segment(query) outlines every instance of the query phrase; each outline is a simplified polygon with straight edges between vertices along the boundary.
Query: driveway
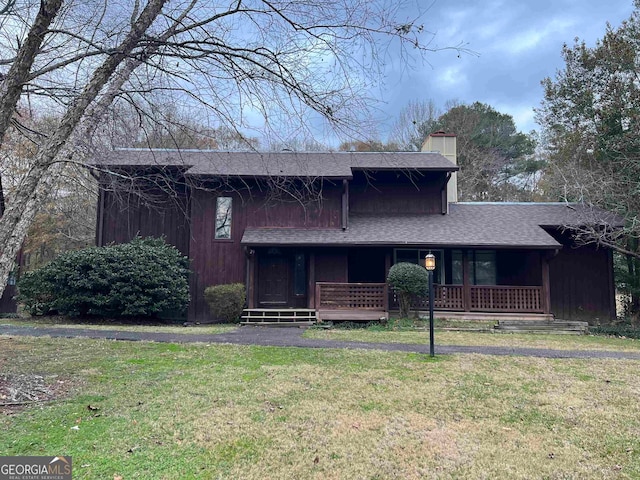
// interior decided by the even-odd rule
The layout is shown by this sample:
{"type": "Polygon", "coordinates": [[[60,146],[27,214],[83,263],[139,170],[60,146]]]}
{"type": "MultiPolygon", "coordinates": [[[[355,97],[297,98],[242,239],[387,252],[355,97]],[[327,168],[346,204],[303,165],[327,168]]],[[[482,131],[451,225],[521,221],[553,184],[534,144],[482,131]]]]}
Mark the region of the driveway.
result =
{"type": "MultiPolygon", "coordinates": [[[[378,343],[326,340],[302,338],[303,329],[290,327],[256,327],[250,326],[240,327],[231,332],[218,334],[188,334],[141,332],[133,332],[117,330],[99,330],[80,328],[31,327],[8,325],[0,325],[0,335],[11,336],[26,336],[64,338],[85,338],[130,341],[146,341],[170,343],[211,343],[284,347],[319,348],[338,348],[395,351],[429,354],[429,346],[420,344],[378,343]]],[[[435,354],[476,354],[506,356],[520,356],[554,358],[608,358],[640,360],[640,353],[592,350],[565,350],[513,347],[436,345],[435,354]]]]}

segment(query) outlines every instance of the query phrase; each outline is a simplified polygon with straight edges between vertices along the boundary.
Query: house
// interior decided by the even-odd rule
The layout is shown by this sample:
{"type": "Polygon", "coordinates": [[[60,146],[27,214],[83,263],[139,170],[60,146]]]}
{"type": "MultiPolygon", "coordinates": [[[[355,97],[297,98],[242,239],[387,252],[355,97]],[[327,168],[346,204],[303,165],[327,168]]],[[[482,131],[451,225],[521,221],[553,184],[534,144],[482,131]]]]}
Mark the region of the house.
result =
{"type": "MultiPolygon", "coordinates": [[[[385,283],[389,268],[396,262],[420,262],[429,251],[436,255],[435,285],[435,310],[444,316],[506,315],[517,317],[605,322],[615,318],[615,305],[612,252],[592,245],[577,246],[566,226],[585,222],[579,206],[556,203],[466,203],[457,201],[456,137],[439,132],[428,137],[422,152],[382,152],[272,153],[122,149],[111,152],[97,164],[101,183],[98,210],[97,245],[127,241],[136,235],[163,236],[191,259],[191,302],[188,315],[191,321],[211,321],[202,292],[209,285],[242,282],[247,286],[248,315],[270,319],[315,318],[316,313],[323,319],[371,319],[386,316],[394,301],[385,283]]],[[[426,300],[417,300],[420,309],[426,300]]]]}

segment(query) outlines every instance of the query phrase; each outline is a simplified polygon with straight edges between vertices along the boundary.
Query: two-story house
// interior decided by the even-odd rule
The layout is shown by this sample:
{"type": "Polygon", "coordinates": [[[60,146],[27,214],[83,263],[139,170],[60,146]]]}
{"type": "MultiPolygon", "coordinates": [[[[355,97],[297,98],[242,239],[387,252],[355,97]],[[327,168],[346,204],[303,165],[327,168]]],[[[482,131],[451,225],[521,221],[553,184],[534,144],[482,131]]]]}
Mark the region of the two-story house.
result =
{"type": "Polygon", "coordinates": [[[576,246],[566,227],[584,221],[578,206],[556,203],[458,203],[456,185],[455,136],[439,132],[428,137],[422,152],[378,152],[277,153],[126,149],[114,151],[98,164],[102,185],[99,198],[97,245],[127,241],[136,235],[163,236],[192,260],[190,321],[212,320],[202,294],[208,285],[240,282],[246,284],[249,315],[271,319],[318,315],[323,319],[374,319],[386,315],[394,300],[387,293],[385,282],[390,266],[398,262],[419,263],[429,251],[436,255],[435,286],[435,308],[442,316],[490,314],[607,322],[615,316],[612,251],[592,246],[576,246]]]}

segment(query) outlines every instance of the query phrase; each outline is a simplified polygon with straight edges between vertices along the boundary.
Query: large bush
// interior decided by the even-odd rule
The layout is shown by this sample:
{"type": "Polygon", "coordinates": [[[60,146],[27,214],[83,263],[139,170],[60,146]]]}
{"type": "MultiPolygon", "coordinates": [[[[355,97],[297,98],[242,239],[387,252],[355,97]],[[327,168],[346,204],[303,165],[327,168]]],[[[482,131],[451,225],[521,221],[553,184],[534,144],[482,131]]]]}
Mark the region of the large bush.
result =
{"type": "Polygon", "coordinates": [[[62,254],[42,268],[25,274],[18,283],[19,299],[32,314],[46,314],[112,316],[176,317],[184,315],[189,301],[188,272],[188,260],[177,249],[160,239],[149,238],[145,239],[137,238],[129,243],[104,247],[93,247],[62,254]]]}
{"type": "Polygon", "coordinates": [[[408,316],[411,304],[411,297],[425,295],[428,291],[428,273],[426,269],[420,265],[402,262],[394,265],[390,268],[387,280],[390,286],[394,289],[398,296],[401,317],[408,316]]]}
{"type": "Polygon", "coordinates": [[[238,283],[227,284],[211,286],[206,288],[204,294],[206,300],[210,308],[211,313],[215,320],[219,320],[230,323],[238,321],[244,308],[246,297],[245,288],[244,284],[238,283]]]}

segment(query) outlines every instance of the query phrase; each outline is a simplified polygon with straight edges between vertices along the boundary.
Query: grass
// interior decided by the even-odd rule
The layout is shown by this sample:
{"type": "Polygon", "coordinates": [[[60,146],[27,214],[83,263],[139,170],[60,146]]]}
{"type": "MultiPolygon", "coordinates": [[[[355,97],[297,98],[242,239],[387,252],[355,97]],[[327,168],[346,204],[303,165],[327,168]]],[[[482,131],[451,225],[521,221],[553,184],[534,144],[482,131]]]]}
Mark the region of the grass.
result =
{"type": "MultiPolygon", "coordinates": [[[[446,321],[436,320],[435,325],[436,329],[434,337],[436,345],[485,346],[496,346],[569,350],[610,350],[636,352],[640,351],[640,340],[627,338],[610,337],[598,335],[561,335],[539,334],[495,334],[489,329],[485,332],[469,331],[476,322],[446,321]],[[461,330],[455,331],[447,330],[455,325],[461,330]]],[[[303,333],[306,338],[377,343],[429,344],[428,321],[409,319],[392,319],[388,326],[374,324],[357,328],[313,328],[303,333]]],[[[480,325],[488,324],[493,322],[484,322],[480,325]]]]}
{"type": "Polygon", "coordinates": [[[98,330],[118,330],[136,332],[150,332],[184,334],[213,334],[226,333],[238,328],[238,325],[224,324],[206,324],[190,325],[186,327],[181,323],[157,323],[145,324],[144,320],[137,319],[130,322],[114,320],[96,319],[76,319],[64,316],[47,316],[43,317],[24,317],[0,318],[0,325],[10,325],[55,328],[78,328],[98,330]]]}
{"type": "Polygon", "coordinates": [[[465,478],[517,479],[534,478],[563,479],[639,478],[640,474],[640,384],[637,361],[604,359],[567,360],[471,355],[429,357],[396,352],[265,347],[185,345],[70,339],[0,337],[0,373],[40,373],[53,382],[63,379],[74,385],[67,398],[0,418],[0,451],[4,455],[73,455],[75,479],[115,478],[201,479],[228,478],[372,479],[465,478]]]}

